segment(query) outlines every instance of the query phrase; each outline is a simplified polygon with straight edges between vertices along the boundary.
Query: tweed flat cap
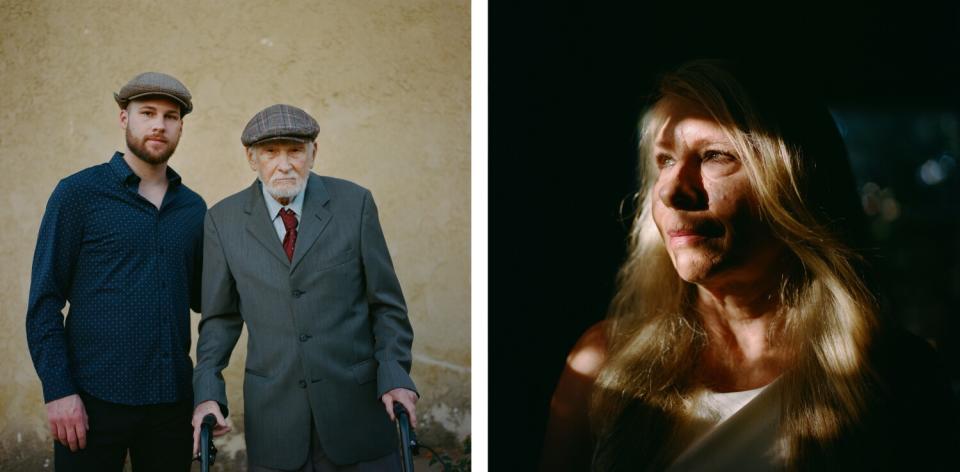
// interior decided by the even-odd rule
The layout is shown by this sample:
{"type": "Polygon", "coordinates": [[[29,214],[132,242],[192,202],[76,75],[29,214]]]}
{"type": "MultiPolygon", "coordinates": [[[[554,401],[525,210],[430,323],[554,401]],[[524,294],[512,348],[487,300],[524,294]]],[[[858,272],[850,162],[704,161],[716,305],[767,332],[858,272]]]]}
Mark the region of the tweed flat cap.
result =
{"type": "Polygon", "coordinates": [[[253,116],[246,126],[241,136],[241,143],[247,147],[265,141],[279,139],[292,139],[302,141],[314,141],[319,133],[319,126],[316,120],[302,109],[287,104],[275,104],[264,109],[253,116]]]}
{"type": "Polygon", "coordinates": [[[137,75],[121,88],[119,92],[113,95],[120,108],[125,108],[130,101],[139,98],[152,95],[159,95],[171,98],[181,104],[181,116],[184,116],[192,111],[191,94],[179,80],[169,75],[156,72],[147,72],[137,75]]]}

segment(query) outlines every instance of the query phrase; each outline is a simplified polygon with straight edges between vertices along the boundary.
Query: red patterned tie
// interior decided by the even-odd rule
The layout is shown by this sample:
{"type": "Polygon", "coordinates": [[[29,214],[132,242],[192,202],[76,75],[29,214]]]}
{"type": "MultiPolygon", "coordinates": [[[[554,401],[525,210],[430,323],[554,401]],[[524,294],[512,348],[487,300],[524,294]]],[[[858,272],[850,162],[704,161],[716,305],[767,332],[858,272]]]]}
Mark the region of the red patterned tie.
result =
{"type": "Polygon", "coordinates": [[[297,237],[297,227],[298,223],[295,212],[289,209],[282,208],[279,213],[280,217],[282,218],[286,233],[283,240],[283,247],[288,259],[292,262],[293,253],[297,237]]]}

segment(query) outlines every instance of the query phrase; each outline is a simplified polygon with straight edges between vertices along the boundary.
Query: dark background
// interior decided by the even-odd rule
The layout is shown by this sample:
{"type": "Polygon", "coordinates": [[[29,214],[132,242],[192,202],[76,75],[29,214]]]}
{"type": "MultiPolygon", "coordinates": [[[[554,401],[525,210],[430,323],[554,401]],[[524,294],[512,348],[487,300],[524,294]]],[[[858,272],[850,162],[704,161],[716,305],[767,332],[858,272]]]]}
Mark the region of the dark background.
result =
{"type": "Polygon", "coordinates": [[[883,290],[882,303],[910,329],[938,346],[957,390],[960,377],[957,308],[960,297],[960,235],[958,231],[960,188],[956,167],[960,145],[960,7],[946,3],[898,2],[890,6],[790,7],[770,3],[756,6],[645,3],[634,7],[590,2],[510,2],[493,0],[489,6],[489,127],[490,245],[489,250],[490,470],[533,470],[538,459],[551,394],[570,347],[587,327],[603,317],[612,294],[615,274],[624,254],[628,212],[621,217],[620,204],[636,190],[636,120],[658,73],[697,57],[731,57],[757,61],[787,62],[827,99],[845,137],[881,256],[875,272],[883,290]]]}

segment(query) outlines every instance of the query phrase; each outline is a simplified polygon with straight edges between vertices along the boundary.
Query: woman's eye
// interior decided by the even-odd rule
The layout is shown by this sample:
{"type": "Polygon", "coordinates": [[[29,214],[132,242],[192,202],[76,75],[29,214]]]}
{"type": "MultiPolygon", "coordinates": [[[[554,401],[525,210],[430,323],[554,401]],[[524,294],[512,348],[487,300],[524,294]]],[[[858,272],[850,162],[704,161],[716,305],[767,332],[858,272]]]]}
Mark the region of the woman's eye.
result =
{"type": "Polygon", "coordinates": [[[658,168],[662,168],[667,167],[674,164],[675,160],[672,156],[665,154],[658,154],[656,157],[656,163],[658,168]]]}
{"type": "Polygon", "coordinates": [[[728,162],[735,161],[738,159],[733,155],[724,151],[712,150],[707,150],[703,155],[703,161],[707,161],[728,162]]]}

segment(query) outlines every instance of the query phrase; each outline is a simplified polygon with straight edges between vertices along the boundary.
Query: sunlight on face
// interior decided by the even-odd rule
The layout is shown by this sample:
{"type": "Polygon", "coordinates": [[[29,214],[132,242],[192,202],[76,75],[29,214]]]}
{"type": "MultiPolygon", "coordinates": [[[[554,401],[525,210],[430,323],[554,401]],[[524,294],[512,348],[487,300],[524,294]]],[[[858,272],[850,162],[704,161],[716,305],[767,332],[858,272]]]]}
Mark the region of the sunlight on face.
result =
{"type": "Polygon", "coordinates": [[[652,155],[658,170],[653,191],[653,217],[666,248],[680,277],[688,282],[700,284],[711,283],[747,282],[768,271],[782,247],[760,218],[755,195],[736,148],[721,127],[707,113],[692,102],[676,98],[669,98],[659,104],[668,118],[656,132],[652,155]]]}

